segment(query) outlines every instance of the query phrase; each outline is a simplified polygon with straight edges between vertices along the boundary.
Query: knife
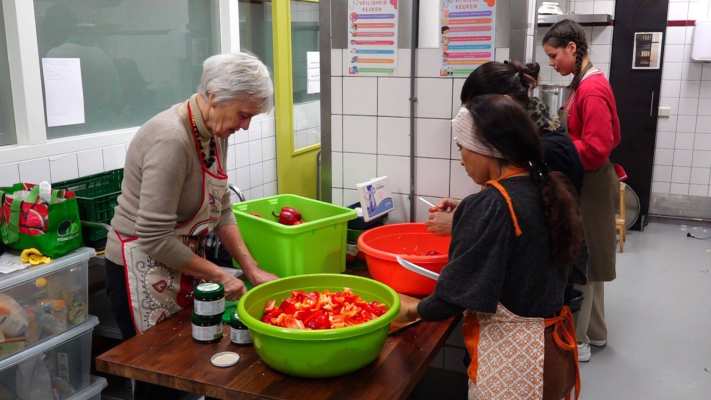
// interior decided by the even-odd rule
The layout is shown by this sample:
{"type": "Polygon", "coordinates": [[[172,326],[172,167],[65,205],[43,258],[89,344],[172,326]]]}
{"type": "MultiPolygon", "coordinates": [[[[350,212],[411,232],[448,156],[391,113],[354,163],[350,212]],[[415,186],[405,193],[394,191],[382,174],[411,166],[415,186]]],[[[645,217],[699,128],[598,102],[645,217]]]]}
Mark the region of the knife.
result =
{"type": "Polygon", "coordinates": [[[433,280],[437,281],[439,277],[439,274],[424,268],[404,259],[397,254],[396,259],[399,264],[406,269],[415,273],[433,280]]]}

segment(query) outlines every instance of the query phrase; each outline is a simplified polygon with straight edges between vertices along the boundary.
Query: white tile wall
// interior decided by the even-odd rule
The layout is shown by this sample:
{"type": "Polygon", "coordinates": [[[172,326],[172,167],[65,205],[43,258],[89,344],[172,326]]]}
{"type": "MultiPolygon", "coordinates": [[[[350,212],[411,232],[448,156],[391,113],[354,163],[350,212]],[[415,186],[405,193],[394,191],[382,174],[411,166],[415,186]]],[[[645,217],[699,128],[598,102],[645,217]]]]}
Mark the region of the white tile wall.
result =
{"type": "Polygon", "coordinates": [[[343,188],[343,153],[339,152],[332,152],[332,186],[339,188],[343,188]]]}
{"type": "Polygon", "coordinates": [[[689,3],[686,1],[682,2],[670,2],[668,10],[668,20],[687,20],[689,8],[689,3]]]}
{"type": "Polygon", "coordinates": [[[378,128],[378,154],[409,156],[410,152],[410,122],[409,118],[381,117],[377,117],[378,128]]]}
{"type": "Polygon", "coordinates": [[[342,104],[343,98],[343,90],[342,86],[343,82],[343,78],[339,77],[331,77],[331,96],[332,100],[331,109],[332,114],[343,114],[343,108],[342,104]]]}
{"type": "Polygon", "coordinates": [[[393,193],[394,206],[394,210],[389,214],[388,219],[388,223],[410,222],[410,204],[409,195],[405,194],[401,194],[393,193]]]}
{"type": "Polygon", "coordinates": [[[417,157],[427,157],[449,159],[450,153],[451,121],[448,119],[438,119],[416,118],[416,151],[415,153],[417,157]]]}
{"type": "Polygon", "coordinates": [[[673,194],[684,195],[688,195],[689,193],[689,184],[673,183],[671,183],[670,193],[673,194]]]}
{"type": "Polygon", "coordinates": [[[441,50],[438,48],[430,48],[426,49],[417,49],[417,67],[416,71],[418,77],[439,77],[439,73],[442,61],[441,50]]]}
{"type": "Polygon", "coordinates": [[[79,174],[77,159],[76,154],[69,154],[58,156],[49,157],[50,165],[50,171],[52,182],[57,182],[77,178],[79,174]]]}
{"type": "Polygon", "coordinates": [[[343,119],[343,115],[331,115],[331,149],[334,151],[342,151],[343,139],[343,124],[342,126],[343,119]]]}
{"type": "Polygon", "coordinates": [[[451,113],[452,83],[452,79],[444,78],[417,78],[416,83],[418,102],[417,101],[416,113],[418,117],[429,118],[451,118],[451,113]]]}
{"type": "Polygon", "coordinates": [[[411,53],[411,49],[398,49],[398,57],[397,64],[395,72],[393,76],[400,77],[409,77],[411,69],[410,67],[411,59],[410,61],[411,53]]]}
{"type": "Polygon", "coordinates": [[[0,165],[0,186],[10,186],[16,183],[20,183],[19,172],[19,168],[17,164],[6,164],[4,165],[0,165]]]}
{"type": "Polygon", "coordinates": [[[250,162],[249,145],[249,141],[244,143],[239,143],[235,145],[236,168],[241,168],[247,166],[249,166],[250,162]]]}
{"type": "Polygon", "coordinates": [[[693,160],[692,165],[695,167],[711,167],[711,150],[705,151],[707,150],[694,150],[692,154],[693,160]]]}
{"type": "MultiPolygon", "coordinates": [[[[694,27],[668,27],[665,40],[665,60],[662,72],[661,105],[672,107],[672,117],[658,119],[655,159],[654,159],[652,194],[677,194],[709,197],[711,157],[711,92],[711,68],[708,64],[695,62],[689,57],[689,47],[693,38],[694,27]]],[[[702,1],[672,0],[669,4],[668,20],[680,20],[695,19],[701,14],[697,7],[702,1]]]]}
{"type": "Polygon", "coordinates": [[[343,72],[342,67],[343,69],[342,49],[331,49],[331,76],[342,76],[343,72]]]}
{"type": "Polygon", "coordinates": [[[103,162],[103,166],[104,170],[111,170],[121,168],[123,168],[125,160],[126,151],[124,145],[117,145],[113,146],[105,147],[102,150],[103,162]]]}
{"type": "MultiPolygon", "coordinates": [[[[386,116],[409,117],[410,111],[410,105],[409,101],[410,95],[410,80],[405,78],[379,78],[378,93],[378,110],[377,114],[380,116],[386,116]]],[[[352,78],[356,80],[361,78],[352,78]]]]}
{"type": "Polygon", "coordinates": [[[378,78],[372,77],[343,77],[343,114],[370,115],[375,115],[377,111],[378,97],[377,82],[378,78]]]}
{"type": "Polygon", "coordinates": [[[48,158],[43,158],[43,159],[27,160],[19,163],[19,177],[22,182],[38,183],[42,181],[51,181],[50,167],[48,158]]]}
{"type": "Polygon", "coordinates": [[[391,192],[402,193],[408,194],[410,190],[410,161],[409,157],[398,156],[378,155],[377,176],[388,176],[388,187],[391,192]]]}
{"type": "Polygon", "coordinates": [[[658,131],[656,141],[656,147],[660,149],[673,149],[675,145],[676,137],[676,133],[674,132],[658,131]]]}
{"type": "Polygon", "coordinates": [[[377,147],[377,117],[373,116],[361,116],[343,115],[343,152],[371,153],[376,153],[377,147]]]}
{"type": "Polygon", "coordinates": [[[358,194],[356,190],[347,189],[343,189],[343,205],[347,206],[351,204],[353,204],[359,201],[358,194]]]}
{"type": "Polygon", "coordinates": [[[416,175],[415,190],[417,195],[421,195],[445,197],[449,195],[450,176],[449,171],[450,160],[426,158],[416,158],[416,175]]]}
{"type": "Polygon", "coordinates": [[[376,176],[377,167],[376,166],[377,159],[375,154],[343,153],[343,188],[355,189],[357,183],[366,181],[376,176]]]}

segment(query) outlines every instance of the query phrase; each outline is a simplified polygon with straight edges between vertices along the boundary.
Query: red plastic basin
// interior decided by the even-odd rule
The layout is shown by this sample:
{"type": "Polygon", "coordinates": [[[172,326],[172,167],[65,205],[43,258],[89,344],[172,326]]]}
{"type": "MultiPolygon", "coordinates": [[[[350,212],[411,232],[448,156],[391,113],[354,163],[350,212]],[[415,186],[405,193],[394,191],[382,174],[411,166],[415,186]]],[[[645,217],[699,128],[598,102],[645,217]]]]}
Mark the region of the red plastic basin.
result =
{"type": "Polygon", "coordinates": [[[365,255],[366,261],[371,277],[386,284],[398,292],[408,295],[422,297],[431,294],[435,287],[435,281],[412,272],[400,266],[397,262],[395,256],[399,255],[408,260],[427,269],[439,273],[448,261],[448,251],[451,240],[451,236],[435,235],[427,231],[424,223],[407,223],[386,225],[369,230],[360,235],[358,242],[358,247],[365,255]]]}

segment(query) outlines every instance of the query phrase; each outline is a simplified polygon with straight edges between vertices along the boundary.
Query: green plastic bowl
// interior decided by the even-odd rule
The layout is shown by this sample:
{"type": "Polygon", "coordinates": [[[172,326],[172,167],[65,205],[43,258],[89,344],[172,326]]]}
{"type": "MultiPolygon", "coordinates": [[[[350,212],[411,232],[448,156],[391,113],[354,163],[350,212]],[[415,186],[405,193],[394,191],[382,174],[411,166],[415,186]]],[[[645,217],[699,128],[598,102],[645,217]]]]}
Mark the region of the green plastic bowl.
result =
{"type": "Polygon", "coordinates": [[[311,274],[280,279],[257,286],[247,292],[238,303],[237,311],[241,320],[248,328],[252,336],[256,352],[267,365],[276,370],[292,376],[314,378],[338,376],[355,371],[374,361],[378,356],[387,337],[389,325],[396,316],[400,307],[399,295],[387,286],[374,280],[358,276],[337,274],[311,274]],[[292,290],[321,291],[326,289],[335,290],[343,290],[346,286],[367,301],[377,300],[388,306],[388,311],[378,318],[357,326],[324,330],[308,330],[281,328],[260,321],[265,303],[273,298],[278,303],[289,296],[292,290]]]}

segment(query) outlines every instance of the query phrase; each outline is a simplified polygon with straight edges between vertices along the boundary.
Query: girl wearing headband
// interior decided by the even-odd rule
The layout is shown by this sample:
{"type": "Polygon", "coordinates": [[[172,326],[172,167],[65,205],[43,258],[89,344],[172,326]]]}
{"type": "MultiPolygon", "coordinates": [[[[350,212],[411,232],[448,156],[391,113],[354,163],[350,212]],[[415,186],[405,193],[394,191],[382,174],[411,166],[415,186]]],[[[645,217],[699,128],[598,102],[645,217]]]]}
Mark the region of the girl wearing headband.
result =
{"type": "Polygon", "coordinates": [[[524,109],[511,96],[487,95],[474,98],[461,109],[452,123],[463,166],[470,177],[483,188],[481,192],[465,197],[455,211],[448,265],[443,269],[434,293],[421,301],[402,296],[401,322],[418,317],[428,320],[443,319],[464,312],[463,332],[467,350],[472,360],[468,369],[470,399],[495,398],[561,399],[575,387],[578,392],[576,343],[570,310],[563,304],[570,263],[577,256],[582,240],[582,232],[574,193],[559,172],[551,172],[544,166],[540,141],[535,127],[524,109]],[[562,237],[551,241],[551,232],[562,237]]]}

